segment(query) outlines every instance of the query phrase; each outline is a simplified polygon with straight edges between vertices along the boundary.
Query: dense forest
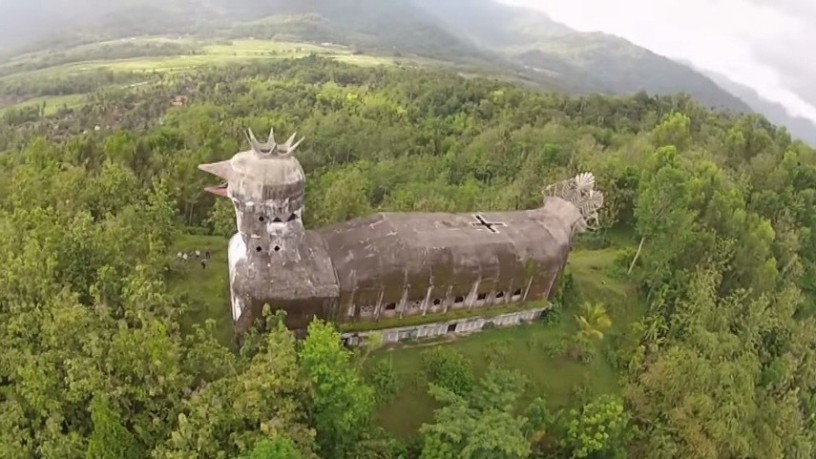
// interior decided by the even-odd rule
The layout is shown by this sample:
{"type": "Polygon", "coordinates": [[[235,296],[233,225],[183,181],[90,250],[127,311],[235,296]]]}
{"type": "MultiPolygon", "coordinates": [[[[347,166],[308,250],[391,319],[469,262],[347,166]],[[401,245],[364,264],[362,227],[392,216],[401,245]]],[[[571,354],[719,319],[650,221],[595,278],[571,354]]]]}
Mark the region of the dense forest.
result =
{"type": "MultiPolygon", "coordinates": [[[[141,75],[146,84],[126,89],[95,91],[84,106],[47,114],[44,105],[4,110],[0,124],[0,342],[0,457],[7,458],[659,458],[808,458],[816,455],[816,320],[816,153],[761,117],[711,112],[684,96],[578,97],[533,91],[485,79],[468,79],[442,71],[390,68],[364,69],[313,57],[180,73],[141,75]],[[239,351],[216,340],[213,322],[185,324],[185,312],[197,308],[173,290],[174,242],[185,234],[231,235],[235,226],[231,207],[202,192],[209,179],[195,165],[229,157],[243,147],[242,128],[304,134],[300,157],[308,176],[306,224],[312,227],[381,210],[462,211],[480,209],[519,209],[540,206],[543,186],[582,171],[592,170],[607,198],[602,229],[583,242],[619,247],[612,273],[638,290],[628,301],[644,303],[644,313],[609,352],[594,355],[592,341],[605,321],[603,307],[587,308],[582,332],[556,354],[608,360],[616,367],[619,390],[575,398],[557,410],[544,393],[530,393],[525,374],[506,368],[501,353],[491,354],[487,371],[475,373],[466,359],[442,345],[423,352],[423,383],[436,402],[434,417],[406,440],[377,424],[375,410],[392,396],[397,382],[387,360],[376,360],[374,349],[345,350],[332,324],[313,322],[307,338],[298,342],[272,310],[267,317],[269,333],[250,335],[239,351]]],[[[552,321],[573,319],[583,305],[562,294],[552,321]]]]}

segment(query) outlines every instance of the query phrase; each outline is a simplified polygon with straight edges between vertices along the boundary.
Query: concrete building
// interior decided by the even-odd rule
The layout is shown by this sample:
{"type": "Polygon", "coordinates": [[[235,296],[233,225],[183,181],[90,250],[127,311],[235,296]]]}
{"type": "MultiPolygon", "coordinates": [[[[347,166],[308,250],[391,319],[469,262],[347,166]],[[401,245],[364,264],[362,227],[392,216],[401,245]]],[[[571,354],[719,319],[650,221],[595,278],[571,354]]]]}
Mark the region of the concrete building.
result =
{"type": "MultiPolygon", "coordinates": [[[[236,334],[240,336],[260,317],[265,304],[287,312],[287,327],[303,330],[314,317],[341,323],[358,322],[376,325],[377,321],[432,314],[436,317],[461,309],[476,310],[551,298],[569,255],[571,239],[577,233],[587,230],[603,203],[603,195],[594,189],[594,177],[589,172],[547,188],[542,207],[523,211],[460,213],[380,213],[315,230],[305,230],[302,220],[305,200],[305,173],[293,153],[299,144],[293,135],[285,144],[276,144],[273,133],[261,144],[249,130],[250,149],[222,162],[199,165],[200,169],[221,178],[224,184],[207,190],[232,201],[235,207],[237,231],[228,244],[232,311],[236,334]]],[[[438,336],[438,330],[448,330],[449,324],[444,320],[387,335],[416,337],[438,336]]],[[[518,315],[519,320],[528,320],[542,311],[518,315]]],[[[473,320],[482,323],[477,310],[473,320]]]]}

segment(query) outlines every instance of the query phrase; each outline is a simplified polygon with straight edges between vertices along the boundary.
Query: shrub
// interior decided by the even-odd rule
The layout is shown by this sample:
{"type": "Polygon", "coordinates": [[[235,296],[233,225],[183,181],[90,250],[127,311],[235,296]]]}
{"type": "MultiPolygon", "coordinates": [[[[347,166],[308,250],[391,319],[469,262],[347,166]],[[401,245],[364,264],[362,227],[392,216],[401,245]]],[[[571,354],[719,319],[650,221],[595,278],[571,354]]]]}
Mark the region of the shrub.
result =
{"type": "Polygon", "coordinates": [[[390,402],[398,391],[400,386],[399,381],[394,371],[392,361],[383,359],[376,362],[370,372],[369,377],[369,382],[375,391],[375,396],[377,403],[382,404],[390,402]]]}
{"type": "Polygon", "coordinates": [[[605,231],[591,231],[576,236],[575,247],[585,250],[600,250],[605,249],[611,246],[611,239],[605,231]]]}
{"type": "Polygon", "coordinates": [[[508,347],[505,342],[491,342],[483,349],[482,354],[485,361],[498,365],[501,365],[508,361],[507,357],[509,353],[508,347]]]}
{"type": "Polygon", "coordinates": [[[443,347],[436,347],[422,352],[422,358],[423,370],[429,381],[439,386],[449,390],[459,395],[464,395],[472,390],[474,383],[474,377],[472,369],[471,362],[460,353],[443,347]]]}
{"type": "Polygon", "coordinates": [[[632,247],[627,247],[617,251],[616,255],[613,261],[606,269],[607,274],[611,277],[620,279],[625,277],[633,260],[636,253],[636,249],[632,247]]]}

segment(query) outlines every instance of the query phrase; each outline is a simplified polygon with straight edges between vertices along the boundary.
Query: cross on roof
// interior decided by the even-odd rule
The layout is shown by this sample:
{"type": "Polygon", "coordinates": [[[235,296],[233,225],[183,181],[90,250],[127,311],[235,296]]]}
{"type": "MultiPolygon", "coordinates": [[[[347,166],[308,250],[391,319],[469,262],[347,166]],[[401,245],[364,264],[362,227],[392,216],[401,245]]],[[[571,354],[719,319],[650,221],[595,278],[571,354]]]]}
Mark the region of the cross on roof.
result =
{"type": "Polygon", "coordinates": [[[471,226],[478,228],[478,229],[487,228],[490,232],[497,233],[499,232],[495,227],[503,226],[501,227],[508,226],[503,222],[490,222],[485,219],[482,215],[473,215],[479,221],[475,222],[471,222],[471,226]]]}

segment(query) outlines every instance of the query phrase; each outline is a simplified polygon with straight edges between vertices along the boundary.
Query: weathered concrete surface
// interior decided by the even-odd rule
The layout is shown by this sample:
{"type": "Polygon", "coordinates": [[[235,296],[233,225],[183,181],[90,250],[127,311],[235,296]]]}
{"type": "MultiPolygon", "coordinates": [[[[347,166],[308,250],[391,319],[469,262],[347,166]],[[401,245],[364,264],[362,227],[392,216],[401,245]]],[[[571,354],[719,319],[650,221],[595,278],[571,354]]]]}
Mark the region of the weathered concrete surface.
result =
{"type": "Polygon", "coordinates": [[[378,335],[382,337],[381,346],[407,341],[417,341],[437,338],[449,335],[463,335],[481,332],[488,326],[503,327],[510,327],[537,320],[548,313],[552,308],[546,307],[504,314],[493,317],[477,317],[447,321],[421,325],[401,327],[357,333],[344,333],[342,337],[345,344],[350,347],[357,347],[369,341],[373,336],[378,335]]]}
{"type": "Polygon", "coordinates": [[[294,135],[284,144],[277,144],[272,134],[267,142],[259,143],[250,131],[248,136],[252,149],[235,155],[231,160],[199,165],[200,169],[221,178],[225,183],[207,190],[232,201],[235,207],[237,233],[231,238],[229,249],[231,300],[235,330],[240,336],[259,318],[265,304],[287,311],[287,325],[294,329],[304,329],[314,317],[341,322],[364,321],[477,308],[550,298],[568,257],[572,235],[587,230],[588,218],[597,218],[597,210],[604,200],[602,194],[594,190],[594,176],[586,173],[547,189],[543,207],[537,209],[507,212],[460,213],[382,213],[307,232],[302,223],[305,200],[305,173],[292,153],[296,147],[294,135]]]}
{"type": "Polygon", "coordinates": [[[434,313],[464,308],[474,308],[520,301],[548,299],[569,252],[570,230],[568,224],[543,208],[528,211],[455,214],[437,213],[382,213],[320,230],[337,274],[340,290],[339,308],[342,320],[366,320],[388,317],[434,313]]]}

